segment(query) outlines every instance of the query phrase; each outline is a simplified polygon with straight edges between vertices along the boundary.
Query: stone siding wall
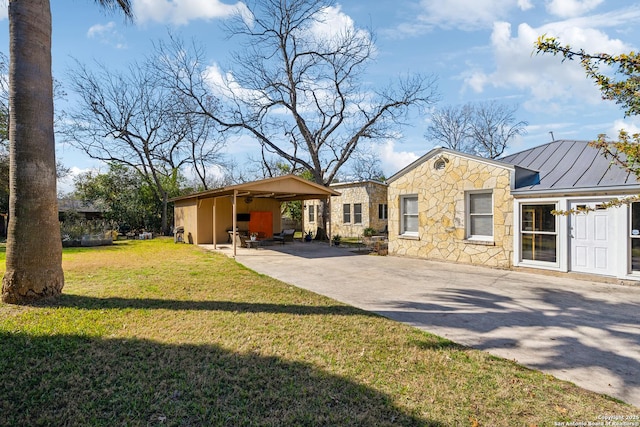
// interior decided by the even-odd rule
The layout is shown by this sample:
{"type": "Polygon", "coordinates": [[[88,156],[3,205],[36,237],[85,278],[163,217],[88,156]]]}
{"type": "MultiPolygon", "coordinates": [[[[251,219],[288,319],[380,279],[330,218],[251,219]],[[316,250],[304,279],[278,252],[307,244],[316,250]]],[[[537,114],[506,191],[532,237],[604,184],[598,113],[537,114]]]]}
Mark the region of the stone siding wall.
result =
{"type": "MultiPolygon", "coordinates": [[[[378,206],[387,203],[387,185],[368,182],[331,186],[333,189],[341,193],[341,196],[332,196],[331,201],[331,235],[339,234],[343,237],[354,237],[361,236],[365,228],[371,227],[378,231],[384,230],[387,226],[387,219],[379,219],[378,206]],[[362,219],[358,224],[354,222],[354,204],[361,204],[362,219]],[[343,207],[346,203],[350,206],[351,220],[348,224],[343,222],[343,207]]],[[[305,219],[305,228],[315,231],[322,223],[318,215],[315,215],[315,222],[311,223],[308,220],[308,209],[315,208],[321,212],[320,201],[316,200],[305,201],[307,207],[304,211],[305,219]]]]}
{"type": "Polygon", "coordinates": [[[395,255],[418,257],[431,259],[508,268],[512,265],[513,243],[513,199],[510,193],[511,173],[508,169],[466,157],[446,154],[447,161],[443,169],[437,170],[434,166],[435,158],[428,159],[389,184],[388,192],[389,208],[389,253],[395,255]],[[493,190],[493,242],[486,242],[467,240],[466,220],[466,200],[468,192],[476,190],[493,190]],[[400,214],[400,200],[402,195],[418,195],[418,236],[400,236],[401,223],[400,214]]]}

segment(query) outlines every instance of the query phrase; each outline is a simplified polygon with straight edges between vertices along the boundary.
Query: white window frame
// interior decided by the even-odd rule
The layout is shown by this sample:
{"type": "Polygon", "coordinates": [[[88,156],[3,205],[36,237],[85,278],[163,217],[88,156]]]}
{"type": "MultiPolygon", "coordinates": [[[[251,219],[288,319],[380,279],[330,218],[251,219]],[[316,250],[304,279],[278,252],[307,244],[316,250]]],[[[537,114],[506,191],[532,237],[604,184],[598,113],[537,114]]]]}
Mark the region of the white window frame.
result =
{"type": "Polygon", "coordinates": [[[309,223],[315,223],[315,205],[311,204],[312,205],[308,205],[308,217],[309,223]]]}
{"type": "Polygon", "coordinates": [[[494,218],[494,199],[492,190],[479,190],[475,191],[468,191],[465,196],[466,212],[466,239],[471,240],[493,242],[494,240],[495,229],[494,218]],[[491,230],[491,235],[475,235],[471,234],[471,219],[476,216],[478,217],[483,216],[490,216],[492,225],[491,230]],[[479,213],[471,212],[471,197],[479,194],[487,195],[486,194],[491,195],[491,210],[490,214],[485,212],[479,213]]]}
{"type": "Polygon", "coordinates": [[[555,210],[558,210],[558,203],[555,201],[523,201],[517,205],[518,213],[518,222],[516,231],[518,234],[518,248],[519,264],[526,265],[541,265],[558,266],[560,261],[561,251],[559,216],[555,216],[555,231],[529,230],[524,230],[524,217],[523,212],[524,208],[530,206],[553,205],[555,210]],[[539,235],[544,235],[555,236],[556,244],[556,262],[548,261],[525,259],[523,255],[522,244],[523,246],[523,235],[530,235],[534,236],[539,235]]]}
{"type": "Polygon", "coordinates": [[[400,196],[400,235],[402,236],[419,237],[419,200],[417,194],[408,194],[400,196]],[[418,207],[416,214],[405,214],[405,201],[409,199],[415,199],[418,207]],[[416,217],[416,222],[418,223],[417,230],[413,231],[406,231],[405,217],[409,215],[416,217]]]}
{"type": "Polygon", "coordinates": [[[640,202],[633,202],[629,204],[628,225],[628,229],[627,233],[628,239],[628,255],[627,270],[627,274],[636,275],[640,272],[640,270],[634,270],[632,261],[633,255],[633,247],[632,242],[635,240],[640,239],[640,234],[633,234],[633,205],[640,206],[640,202]]]}
{"type": "Polygon", "coordinates": [[[351,205],[349,204],[343,204],[342,210],[342,214],[343,218],[342,219],[344,224],[350,224],[351,222],[352,217],[351,212],[351,205]]]}
{"type": "Polygon", "coordinates": [[[362,224],[362,205],[361,203],[357,203],[353,205],[353,223],[356,224],[362,224]],[[359,207],[359,213],[356,208],[356,207],[359,207]]]}

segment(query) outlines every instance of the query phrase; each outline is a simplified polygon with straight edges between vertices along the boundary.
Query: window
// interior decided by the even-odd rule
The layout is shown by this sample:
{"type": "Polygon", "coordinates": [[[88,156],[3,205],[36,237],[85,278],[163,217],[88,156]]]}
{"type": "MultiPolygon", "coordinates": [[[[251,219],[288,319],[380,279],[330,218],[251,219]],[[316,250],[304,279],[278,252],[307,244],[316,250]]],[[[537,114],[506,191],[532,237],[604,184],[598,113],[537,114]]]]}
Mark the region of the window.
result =
{"type": "Polygon", "coordinates": [[[308,214],[309,222],[311,223],[315,222],[315,205],[308,205],[308,214]]]}
{"type": "Polygon", "coordinates": [[[402,196],[400,205],[401,207],[401,234],[418,236],[418,198],[415,194],[411,196],[402,196]]]}
{"type": "Polygon", "coordinates": [[[360,204],[354,204],[354,224],[361,224],[362,222],[362,205],[360,204]]]}
{"type": "Polygon", "coordinates": [[[541,204],[537,205],[521,205],[521,259],[526,260],[548,262],[556,262],[557,256],[557,245],[556,216],[550,213],[557,208],[555,204],[541,204]]]}
{"type": "Polygon", "coordinates": [[[378,207],[378,218],[382,220],[387,220],[388,218],[388,205],[386,204],[379,204],[378,207]]]}
{"type": "Polygon", "coordinates": [[[471,239],[482,239],[493,238],[493,209],[492,192],[485,192],[483,193],[468,193],[468,218],[467,237],[471,239]]]}
{"type": "Polygon", "coordinates": [[[631,251],[631,271],[640,271],[640,203],[636,202],[631,204],[631,225],[630,229],[631,251]]]}
{"type": "Polygon", "coordinates": [[[351,223],[351,213],[350,204],[343,204],[343,223],[351,223]]]}

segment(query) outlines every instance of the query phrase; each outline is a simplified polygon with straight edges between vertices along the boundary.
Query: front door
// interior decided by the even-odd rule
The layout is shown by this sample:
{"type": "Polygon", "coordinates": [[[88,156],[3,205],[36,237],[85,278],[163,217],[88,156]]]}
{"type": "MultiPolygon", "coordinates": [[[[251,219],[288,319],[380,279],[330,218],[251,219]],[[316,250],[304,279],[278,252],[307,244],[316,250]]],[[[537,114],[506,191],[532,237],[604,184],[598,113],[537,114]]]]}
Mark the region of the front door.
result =
{"type": "Polygon", "coordinates": [[[596,210],[585,213],[572,214],[570,218],[570,226],[571,270],[577,272],[611,275],[615,274],[613,231],[614,223],[611,210],[605,209],[597,202],[572,202],[570,205],[571,209],[580,210],[588,207],[596,210]]]}

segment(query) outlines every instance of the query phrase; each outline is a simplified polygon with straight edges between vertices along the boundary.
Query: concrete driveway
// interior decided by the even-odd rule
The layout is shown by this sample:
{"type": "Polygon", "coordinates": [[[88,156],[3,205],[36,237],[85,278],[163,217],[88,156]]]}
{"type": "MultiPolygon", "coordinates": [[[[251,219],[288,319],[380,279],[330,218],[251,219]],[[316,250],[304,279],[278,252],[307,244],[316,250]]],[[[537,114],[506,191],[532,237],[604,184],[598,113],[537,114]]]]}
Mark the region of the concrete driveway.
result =
{"type": "MultiPolygon", "coordinates": [[[[283,281],[433,333],[461,344],[477,348],[572,382],[586,389],[613,396],[640,408],[640,286],[626,286],[551,276],[405,258],[359,255],[345,248],[330,247],[322,243],[296,243],[260,249],[239,249],[235,260],[251,269],[283,281]]],[[[230,254],[230,246],[219,246],[219,251],[230,254]]]]}

